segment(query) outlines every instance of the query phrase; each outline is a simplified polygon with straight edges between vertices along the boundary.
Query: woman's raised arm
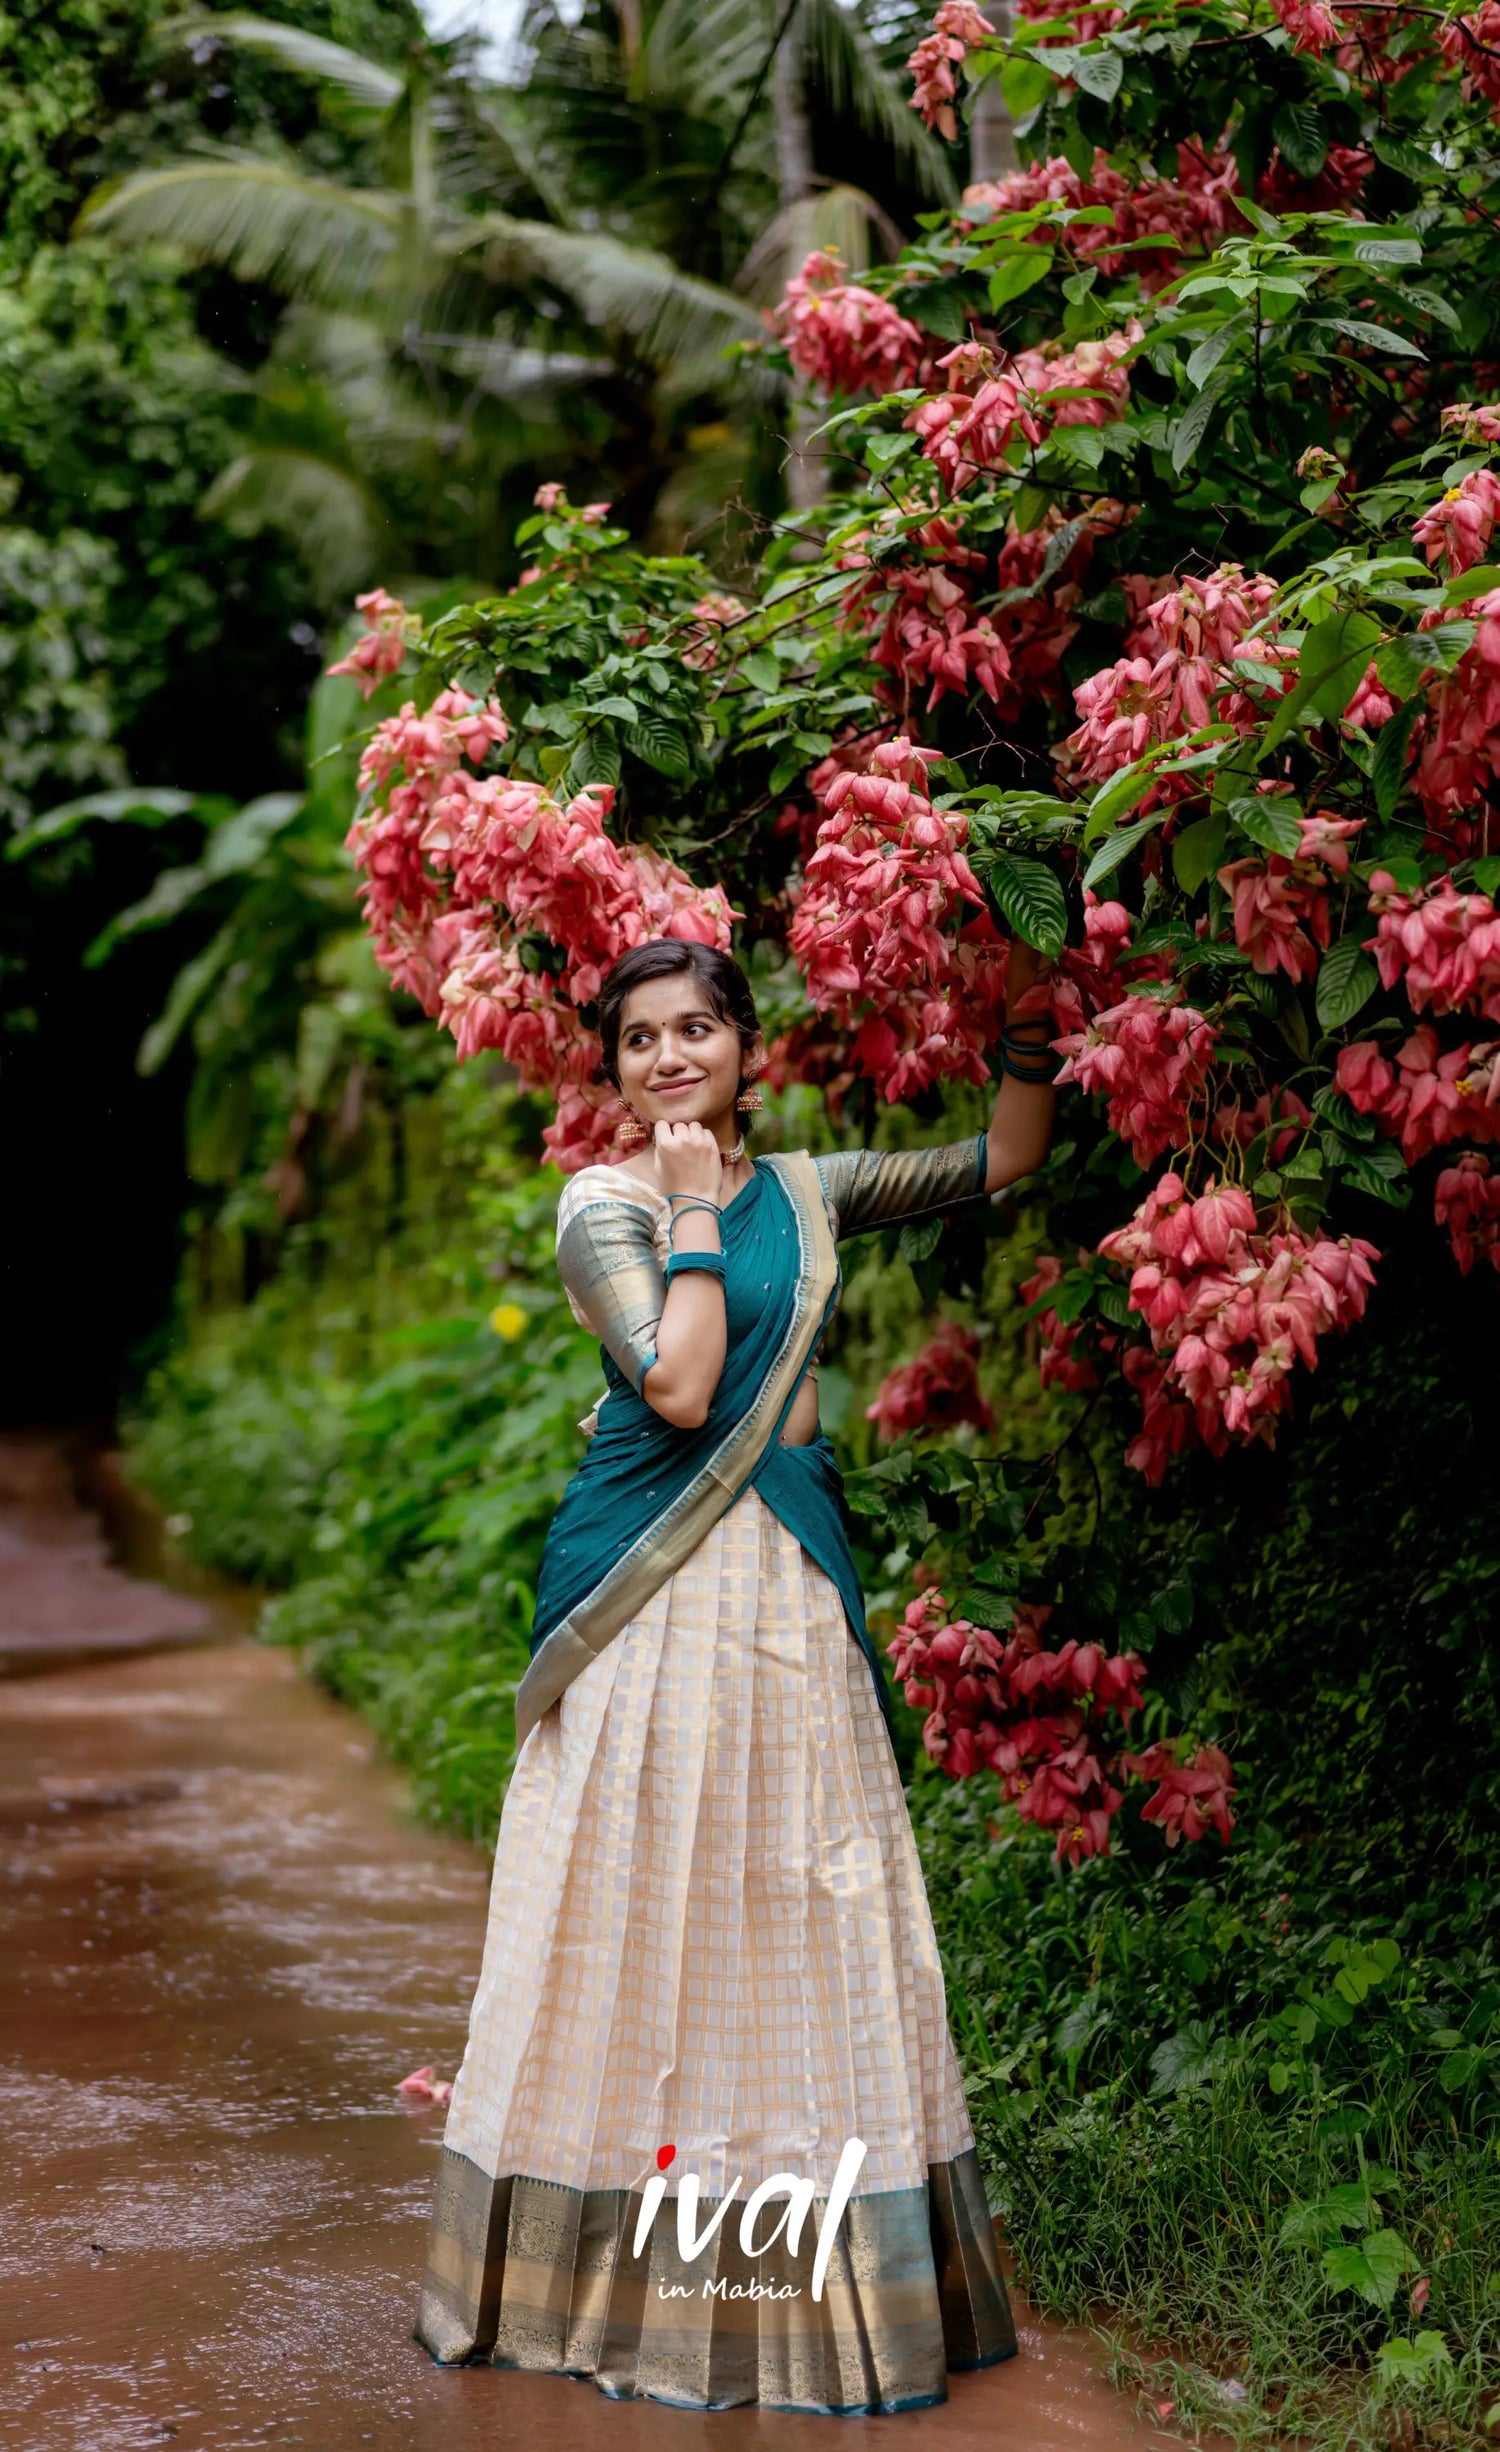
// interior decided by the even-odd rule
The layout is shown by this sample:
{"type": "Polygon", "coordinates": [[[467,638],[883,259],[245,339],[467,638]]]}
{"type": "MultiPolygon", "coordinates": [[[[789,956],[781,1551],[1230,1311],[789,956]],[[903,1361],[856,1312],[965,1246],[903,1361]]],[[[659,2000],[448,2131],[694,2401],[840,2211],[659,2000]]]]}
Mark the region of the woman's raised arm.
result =
{"type": "Polygon", "coordinates": [[[1048,1044],[1054,1028],[1048,1011],[1026,1010],[1032,992],[1038,988],[1043,968],[1040,956],[1020,939],[1012,941],[1007,974],[1006,1018],[1001,1043],[1003,1074],[987,1133],[987,1164],[983,1188],[990,1195],[1039,1168],[1046,1155],[1052,1134],[1055,1095],[1052,1084],[1058,1066],[1048,1044]]]}

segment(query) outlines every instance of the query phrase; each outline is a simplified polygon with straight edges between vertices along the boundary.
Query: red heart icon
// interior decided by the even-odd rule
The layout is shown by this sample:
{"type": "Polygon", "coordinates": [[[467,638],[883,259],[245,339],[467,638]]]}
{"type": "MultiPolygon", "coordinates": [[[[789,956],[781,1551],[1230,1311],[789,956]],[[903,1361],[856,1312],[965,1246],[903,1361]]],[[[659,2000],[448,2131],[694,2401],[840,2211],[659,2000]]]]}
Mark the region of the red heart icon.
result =
{"type": "Polygon", "coordinates": [[[658,2148],[656,2158],[657,2166],[660,2171],[665,2171],[675,2158],[676,2150],[675,2145],[667,2144],[658,2148]]]}

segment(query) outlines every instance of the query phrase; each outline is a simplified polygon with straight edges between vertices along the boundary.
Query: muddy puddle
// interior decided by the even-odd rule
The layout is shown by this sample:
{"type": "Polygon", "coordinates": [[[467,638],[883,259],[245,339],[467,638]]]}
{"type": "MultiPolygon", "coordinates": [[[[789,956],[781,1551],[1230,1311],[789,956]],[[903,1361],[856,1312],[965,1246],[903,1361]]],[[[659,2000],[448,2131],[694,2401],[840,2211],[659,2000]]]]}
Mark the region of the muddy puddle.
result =
{"type": "MultiPolygon", "coordinates": [[[[605,2400],[590,2383],[491,2370],[438,2371],[410,2338],[442,2113],[404,2109],[393,2087],[417,2063],[455,2069],[482,1946],[487,1870],[475,1851],[418,1829],[359,1722],[317,1693],[282,1656],[252,1644],[210,1593],[208,1642],[44,1669],[0,1682],[0,2090],[5,2176],[0,2253],[0,2446],[7,2452],[248,2452],[293,2444],[318,2452],[488,2452],[520,2442],[531,2452],[761,2446],[820,2452],[848,2439],[833,2420],[748,2412],[696,2413],[605,2400]]],[[[1088,2345],[1019,2314],[1023,2356],[1001,2369],[952,2377],[945,2407],[856,2422],[863,2442],[965,2452],[1144,2452],[1163,2444],[1102,2381],[1088,2345]]],[[[4,1519],[16,1557],[26,1510],[13,1494],[4,1519]]],[[[46,1538],[67,1575],[55,1487],[46,1538]]],[[[54,1592],[53,1624],[66,1653],[65,1598],[54,1592]]],[[[86,1517],[77,1542],[99,1568],[86,1517]]]]}

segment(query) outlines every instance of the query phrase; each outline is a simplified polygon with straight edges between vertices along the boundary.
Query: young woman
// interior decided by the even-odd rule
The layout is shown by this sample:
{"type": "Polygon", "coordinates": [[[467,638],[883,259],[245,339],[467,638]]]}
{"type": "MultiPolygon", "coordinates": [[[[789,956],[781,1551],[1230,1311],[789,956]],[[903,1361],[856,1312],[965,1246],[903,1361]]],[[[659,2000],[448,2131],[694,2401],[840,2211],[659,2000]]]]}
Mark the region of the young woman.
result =
{"type": "MultiPolygon", "coordinates": [[[[1044,1018],[1007,1023],[1001,1085],[987,1134],[923,1151],[748,1157],[739,1121],[764,1052],[748,982],[732,959],[697,945],[654,939],[618,962],[599,999],[604,1062],[648,1146],[618,1165],[587,1167],[567,1182],[557,1219],[559,1266],[575,1315],[598,1335],[608,1390],[551,1528],[539,1576],[531,1665],[516,1696],[519,1750],[501,1821],[482,1974],[448,2120],[418,2335],[435,2358],[590,2376],[610,2396],[848,2414],[898,2411],[946,2399],[945,2371],[1010,2357],[1016,2343],[949,2025],[940,1959],[816,1397],[815,1356],[838,1296],[837,1240],[995,1192],[1039,1165],[1050,1137],[1052,1064],[1044,1018]]],[[[1020,945],[1012,954],[1011,1011],[1036,971],[1020,945]]]]}

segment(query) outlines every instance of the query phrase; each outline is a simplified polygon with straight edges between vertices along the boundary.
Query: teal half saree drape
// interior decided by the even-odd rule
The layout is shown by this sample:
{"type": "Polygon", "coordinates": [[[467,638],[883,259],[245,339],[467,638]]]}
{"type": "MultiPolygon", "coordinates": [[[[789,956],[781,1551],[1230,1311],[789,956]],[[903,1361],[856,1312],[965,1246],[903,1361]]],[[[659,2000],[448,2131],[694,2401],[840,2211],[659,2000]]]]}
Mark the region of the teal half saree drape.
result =
{"type": "Polygon", "coordinates": [[[839,2412],[896,2410],[946,2398],[945,2370],[1009,2357],[1015,2338],[947,2018],[942,1975],[827,1439],[793,1449],[779,1435],[838,1296],[837,1238],[973,1198],[984,1182],[984,1139],[932,1151],[767,1158],[723,1215],[728,1354],[707,1422],[692,1432],[662,1422],[640,1395],[663,1304],[667,1205],[651,1187],[612,1168],[574,1176],[559,1208],[559,1266],[575,1312],[598,1332],[607,1383],[584,1461],[558,1507],[539,1580],[531,1666],[516,1698],[520,1749],[501,1825],[483,1970],[445,2139],[419,2334],[435,2357],[585,2374],[614,2396],[839,2412]],[[737,2229],[745,2196],[775,2172],[807,2181],[817,2201],[798,2253],[746,2254],[737,2229]],[[848,2136],[867,2147],[824,2291],[810,2292],[817,2215],[848,2136]],[[675,2228],[679,2176],[701,2184],[700,2227],[733,2198],[707,2249],[685,2261],[675,2228]],[[640,2254],[632,2246],[642,2190],[669,2145],[668,2200],[640,2254]]]}

